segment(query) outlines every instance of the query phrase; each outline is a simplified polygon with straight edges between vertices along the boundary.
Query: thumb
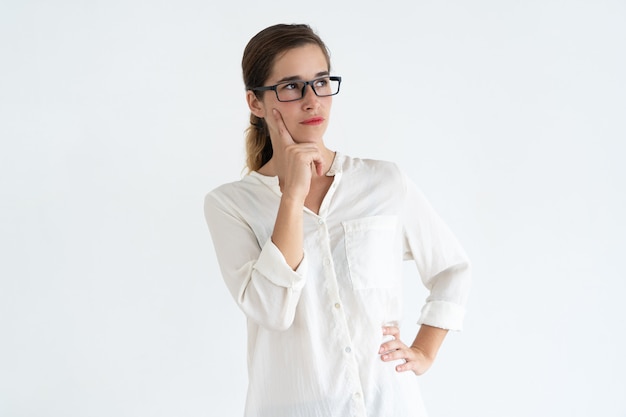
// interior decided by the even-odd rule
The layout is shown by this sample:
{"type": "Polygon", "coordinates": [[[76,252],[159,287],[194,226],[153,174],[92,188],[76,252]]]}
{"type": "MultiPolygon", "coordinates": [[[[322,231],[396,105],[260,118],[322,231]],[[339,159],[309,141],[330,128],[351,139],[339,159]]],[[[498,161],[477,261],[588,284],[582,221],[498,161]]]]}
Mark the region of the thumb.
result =
{"type": "Polygon", "coordinates": [[[318,176],[322,176],[324,171],[324,163],[323,159],[315,159],[313,162],[316,172],[318,176]]]}

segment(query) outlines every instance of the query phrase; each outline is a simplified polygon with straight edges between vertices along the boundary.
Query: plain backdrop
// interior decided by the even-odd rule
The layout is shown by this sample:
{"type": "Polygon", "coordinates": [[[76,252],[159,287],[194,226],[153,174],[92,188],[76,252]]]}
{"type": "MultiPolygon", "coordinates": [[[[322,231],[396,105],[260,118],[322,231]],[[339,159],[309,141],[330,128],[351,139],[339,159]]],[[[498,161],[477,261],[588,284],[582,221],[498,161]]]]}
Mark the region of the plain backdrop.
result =
{"type": "MultiPolygon", "coordinates": [[[[459,1],[291,1],[1,0],[0,17],[0,417],[241,416],[246,393],[245,322],[221,279],[203,214],[203,195],[221,183],[238,180],[244,172],[243,133],[248,118],[240,69],[241,52],[250,37],[273,23],[308,22],[330,46],[334,74],[343,75],[342,91],[335,99],[326,145],[349,155],[394,160],[410,174],[460,239],[474,263],[474,279],[464,332],[449,335],[433,368],[420,381],[431,417],[626,416],[626,276],[623,265],[626,254],[626,150],[626,2],[601,0],[459,1]]],[[[412,340],[425,292],[418,284],[414,268],[407,263],[404,338],[412,340]]]]}

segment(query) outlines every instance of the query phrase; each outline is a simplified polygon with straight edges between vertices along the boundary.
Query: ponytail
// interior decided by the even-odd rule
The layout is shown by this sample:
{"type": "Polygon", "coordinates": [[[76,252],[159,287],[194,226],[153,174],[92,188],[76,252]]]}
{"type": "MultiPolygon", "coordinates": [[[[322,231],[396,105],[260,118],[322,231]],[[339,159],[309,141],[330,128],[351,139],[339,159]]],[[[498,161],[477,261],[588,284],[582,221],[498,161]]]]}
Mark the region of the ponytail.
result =
{"type": "Polygon", "coordinates": [[[245,142],[246,150],[246,164],[249,172],[256,171],[268,162],[271,158],[273,154],[273,150],[268,129],[265,120],[250,113],[250,125],[246,130],[245,142]]]}

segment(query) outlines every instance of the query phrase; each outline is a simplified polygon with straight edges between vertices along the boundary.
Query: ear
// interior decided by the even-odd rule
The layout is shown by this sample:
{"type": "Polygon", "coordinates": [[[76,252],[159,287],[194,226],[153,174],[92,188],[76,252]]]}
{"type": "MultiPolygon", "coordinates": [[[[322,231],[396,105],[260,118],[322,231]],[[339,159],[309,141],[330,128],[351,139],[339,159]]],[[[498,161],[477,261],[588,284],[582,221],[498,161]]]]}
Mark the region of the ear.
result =
{"type": "Polygon", "coordinates": [[[248,90],[246,93],[246,99],[251,113],[260,118],[265,118],[265,111],[263,103],[254,93],[253,91],[248,90]]]}

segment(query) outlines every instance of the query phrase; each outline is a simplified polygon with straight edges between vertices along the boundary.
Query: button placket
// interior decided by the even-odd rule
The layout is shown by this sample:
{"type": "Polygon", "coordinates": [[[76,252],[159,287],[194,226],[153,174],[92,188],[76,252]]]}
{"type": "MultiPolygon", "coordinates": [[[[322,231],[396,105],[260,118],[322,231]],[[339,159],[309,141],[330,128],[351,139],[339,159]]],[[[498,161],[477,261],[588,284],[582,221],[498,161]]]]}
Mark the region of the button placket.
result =
{"type": "MultiPolygon", "coordinates": [[[[353,412],[355,416],[365,416],[365,409],[361,383],[355,352],[352,347],[353,342],[350,333],[345,308],[341,299],[335,269],[329,246],[327,250],[323,252],[320,260],[323,266],[324,275],[327,283],[326,287],[330,298],[330,306],[333,322],[334,320],[337,331],[334,338],[334,345],[336,349],[340,350],[340,354],[343,355],[348,371],[348,376],[346,389],[345,393],[353,404],[353,412]]],[[[320,210],[320,212],[315,220],[318,225],[319,238],[323,241],[329,242],[329,233],[326,215],[326,211],[320,210]]],[[[336,181],[331,186],[332,190],[336,184],[336,181]]]]}

